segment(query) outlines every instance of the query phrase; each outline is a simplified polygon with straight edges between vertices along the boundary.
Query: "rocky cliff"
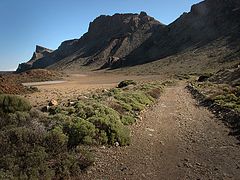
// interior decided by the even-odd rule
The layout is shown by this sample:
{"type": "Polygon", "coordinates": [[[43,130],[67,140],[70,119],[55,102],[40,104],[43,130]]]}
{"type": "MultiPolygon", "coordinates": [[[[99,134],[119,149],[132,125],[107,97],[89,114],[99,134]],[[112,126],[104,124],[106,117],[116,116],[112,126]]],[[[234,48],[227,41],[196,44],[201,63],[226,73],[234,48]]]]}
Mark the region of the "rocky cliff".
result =
{"type": "Polygon", "coordinates": [[[159,32],[154,33],[152,37],[145,42],[138,48],[129,55],[121,62],[115,64],[115,67],[132,65],[141,64],[151,61],[159,60],[159,59],[185,52],[191,50],[200,48],[212,43],[213,42],[218,39],[226,39],[230,42],[226,45],[232,46],[230,47],[239,49],[239,45],[240,35],[240,0],[206,0],[191,7],[191,11],[188,13],[184,13],[176,20],[172,23],[166,27],[164,33],[161,29],[159,32]]]}

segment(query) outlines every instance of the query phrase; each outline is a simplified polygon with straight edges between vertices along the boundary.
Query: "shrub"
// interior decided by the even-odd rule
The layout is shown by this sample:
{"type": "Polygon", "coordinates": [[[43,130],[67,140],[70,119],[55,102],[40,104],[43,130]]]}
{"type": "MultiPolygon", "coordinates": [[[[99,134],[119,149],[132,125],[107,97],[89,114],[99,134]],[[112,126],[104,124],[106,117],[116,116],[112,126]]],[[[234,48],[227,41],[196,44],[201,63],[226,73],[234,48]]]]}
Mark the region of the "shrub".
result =
{"type": "Polygon", "coordinates": [[[136,122],[136,120],[133,116],[127,115],[123,115],[121,118],[121,122],[125,125],[131,125],[136,122]]]}
{"type": "Polygon", "coordinates": [[[139,111],[143,110],[146,105],[148,105],[152,104],[152,102],[147,95],[143,92],[123,92],[121,93],[120,93],[116,95],[115,96],[116,99],[130,105],[134,111],[139,111]]]}
{"type": "Polygon", "coordinates": [[[71,177],[75,177],[75,178],[80,174],[82,170],[86,169],[88,167],[93,164],[94,160],[93,156],[92,155],[87,149],[80,147],[76,147],[76,149],[70,153],[65,153],[59,154],[59,156],[55,161],[53,165],[52,165],[55,171],[55,178],[53,179],[71,179],[71,177]]]}
{"type": "Polygon", "coordinates": [[[127,104],[122,101],[115,101],[111,102],[108,102],[109,106],[120,114],[125,114],[123,113],[128,112],[132,111],[132,109],[131,105],[127,104]]]}
{"type": "MultiPolygon", "coordinates": [[[[88,119],[88,121],[94,124],[95,126],[95,127],[99,129],[101,133],[105,132],[108,138],[108,143],[110,144],[114,144],[115,142],[119,142],[121,146],[128,145],[129,145],[130,141],[130,136],[128,128],[124,126],[121,122],[119,116],[118,119],[115,119],[116,117],[109,115],[108,115],[104,117],[97,117],[95,116],[88,119]]],[[[105,143],[105,141],[103,142],[99,142],[101,143],[105,143]]]]}
{"type": "Polygon", "coordinates": [[[68,137],[69,137],[68,144],[69,147],[75,147],[80,144],[91,144],[95,142],[93,141],[96,134],[96,130],[94,125],[92,123],[80,118],[76,118],[73,123],[66,124],[64,128],[64,132],[67,133],[68,137]]]}
{"type": "Polygon", "coordinates": [[[63,111],[61,107],[57,106],[53,106],[51,107],[50,107],[48,111],[50,114],[51,115],[60,114],[58,113],[63,113],[63,111]]]}
{"type": "Polygon", "coordinates": [[[66,151],[68,139],[68,136],[63,133],[62,127],[56,126],[56,127],[47,133],[45,139],[44,144],[45,142],[45,146],[49,152],[54,153],[54,154],[66,151]]]}
{"type": "Polygon", "coordinates": [[[118,88],[121,88],[126,87],[130,85],[136,85],[136,82],[132,80],[123,80],[125,81],[121,81],[118,85],[118,88]]]}
{"type": "Polygon", "coordinates": [[[31,121],[30,116],[31,115],[27,112],[16,112],[14,113],[9,113],[5,114],[0,117],[1,121],[0,119],[0,129],[3,128],[8,128],[5,126],[17,126],[24,125],[30,122],[31,121]]]}
{"type": "Polygon", "coordinates": [[[13,95],[0,95],[0,108],[3,112],[8,113],[13,113],[17,111],[30,111],[31,107],[30,103],[25,99],[21,97],[13,95]]]}

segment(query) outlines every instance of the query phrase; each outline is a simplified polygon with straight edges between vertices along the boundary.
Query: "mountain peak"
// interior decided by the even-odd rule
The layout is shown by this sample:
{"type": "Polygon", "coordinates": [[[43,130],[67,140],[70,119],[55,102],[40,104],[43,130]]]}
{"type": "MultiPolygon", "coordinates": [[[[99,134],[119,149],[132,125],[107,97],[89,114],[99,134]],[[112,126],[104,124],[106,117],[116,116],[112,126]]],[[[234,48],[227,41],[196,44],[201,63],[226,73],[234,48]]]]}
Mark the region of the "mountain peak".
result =
{"type": "Polygon", "coordinates": [[[41,53],[45,51],[50,52],[54,51],[52,50],[39,45],[36,45],[36,49],[35,52],[37,53],[41,53]]]}

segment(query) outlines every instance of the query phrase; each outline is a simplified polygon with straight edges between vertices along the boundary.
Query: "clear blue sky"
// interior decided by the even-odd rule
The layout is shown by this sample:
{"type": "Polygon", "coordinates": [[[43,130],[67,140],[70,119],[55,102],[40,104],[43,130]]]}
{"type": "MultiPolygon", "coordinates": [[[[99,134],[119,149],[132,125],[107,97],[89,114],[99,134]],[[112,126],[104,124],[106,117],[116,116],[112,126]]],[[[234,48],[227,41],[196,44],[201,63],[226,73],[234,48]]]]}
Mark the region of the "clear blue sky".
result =
{"type": "Polygon", "coordinates": [[[36,44],[41,45],[48,48],[55,49],[59,46],[61,42],[68,39],[79,38],[87,31],[89,22],[94,20],[98,16],[102,14],[111,15],[117,13],[138,13],[143,10],[156,19],[165,24],[169,24],[177,18],[184,12],[189,12],[191,5],[201,1],[202,0],[130,0],[0,0],[0,70],[12,70],[16,69],[19,63],[26,61],[30,59],[34,50],[36,44]]]}

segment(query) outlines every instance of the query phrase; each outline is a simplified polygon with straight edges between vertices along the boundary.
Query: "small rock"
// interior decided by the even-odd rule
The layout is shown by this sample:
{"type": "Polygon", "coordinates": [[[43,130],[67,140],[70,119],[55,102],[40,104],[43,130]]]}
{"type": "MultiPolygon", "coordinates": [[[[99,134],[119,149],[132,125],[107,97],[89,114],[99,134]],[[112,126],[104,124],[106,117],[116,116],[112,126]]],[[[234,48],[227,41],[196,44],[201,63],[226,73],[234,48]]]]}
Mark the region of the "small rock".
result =
{"type": "Polygon", "coordinates": [[[108,90],[107,89],[103,89],[102,92],[105,93],[103,92],[108,92],[108,90]]]}
{"type": "Polygon", "coordinates": [[[115,142],[114,145],[117,147],[120,145],[119,142],[115,142]]]}
{"type": "Polygon", "coordinates": [[[127,170],[127,167],[123,167],[122,166],[121,171],[123,171],[127,170]]]}
{"type": "Polygon", "coordinates": [[[196,164],[197,166],[201,166],[201,164],[197,162],[196,164]]]}
{"type": "Polygon", "coordinates": [[[71,106],[75,105],[75,102],[69,102],[70,107],[71,106]]]}
{"type": "Polygon", "coordinates": [[[155,130],[150,128],[146,128],[147,131],[154,132],[155,130]]]}
{"type": "Polygon", "coordinates": [[[163,141],[160,141],[160,144],[164,146],[165,145],[163,141]]]}
{"type": "Polygon", "coordinates": [[[49,106],[57,106],[58,104],[58,103],[55,99],[52,99],[51,101],[50,99],[49,106]]]}
{"type": "Polygon", "coordinates": [[[88,170],[90,171],[87,171],[87,174],[92,174],[92,171],[88,170]]]}
{"type": "Polygon", "coordinates": [[[102,146],[101,149],[106,149],[106,147],[104,146],[102,146]]]}

